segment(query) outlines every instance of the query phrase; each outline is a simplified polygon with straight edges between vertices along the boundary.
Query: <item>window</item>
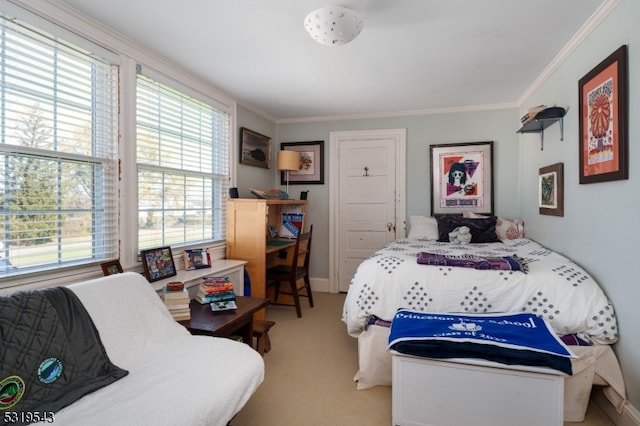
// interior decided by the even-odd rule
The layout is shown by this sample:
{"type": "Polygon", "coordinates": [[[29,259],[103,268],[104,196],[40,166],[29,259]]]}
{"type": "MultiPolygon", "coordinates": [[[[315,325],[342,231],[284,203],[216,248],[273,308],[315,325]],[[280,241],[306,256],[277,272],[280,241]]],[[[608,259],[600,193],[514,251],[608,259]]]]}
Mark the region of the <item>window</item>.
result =
{"type": "Polygon", "coordinates": [[[95,262],[117,257],[118,252],[117,185],[117,66],[99,58],[95,54],[66,42],[17,20],[0,16],[0,219],[3,225],[0,249],[0,277],[95,262]]]}
{"type": "Polygon", "coordinates": [[[139,73],[137,80],[136,136],[138,188],[138,250],[162,246],[184,246],[213,241],[222,241],[225,236],[225,201],[229,183],[230,114],[225,112],[139,73]]]}

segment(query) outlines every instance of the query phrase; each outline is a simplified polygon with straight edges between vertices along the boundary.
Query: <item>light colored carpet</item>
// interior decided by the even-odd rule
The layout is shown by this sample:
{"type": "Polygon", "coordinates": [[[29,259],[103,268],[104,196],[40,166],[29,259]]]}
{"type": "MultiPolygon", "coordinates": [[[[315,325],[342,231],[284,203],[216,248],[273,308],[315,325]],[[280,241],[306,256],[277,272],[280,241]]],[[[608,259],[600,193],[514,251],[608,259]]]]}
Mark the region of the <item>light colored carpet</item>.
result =
{"type": "MultiPolygon", "coordinates": [[[[243,409],[231,422],[231,426],[361,426],[391,426],[391,387],[378,386],[367,390],[358,391],[352,379],[357,370],[357,340],[347,335],[341,315],[345,294],[314,293],[315,308],[309,308],[307,298],[302,299],[302,318],[297,318],[294,307],[268,306],[266,318],[277,323],[269,332],[272,345],[271,351],[265,355],[265,380],[243,409]]],[[[565,423],[565,425],[598,426],[611,426],[615,425],[591,402],[585,422],[579,423],[565,423]]]]}

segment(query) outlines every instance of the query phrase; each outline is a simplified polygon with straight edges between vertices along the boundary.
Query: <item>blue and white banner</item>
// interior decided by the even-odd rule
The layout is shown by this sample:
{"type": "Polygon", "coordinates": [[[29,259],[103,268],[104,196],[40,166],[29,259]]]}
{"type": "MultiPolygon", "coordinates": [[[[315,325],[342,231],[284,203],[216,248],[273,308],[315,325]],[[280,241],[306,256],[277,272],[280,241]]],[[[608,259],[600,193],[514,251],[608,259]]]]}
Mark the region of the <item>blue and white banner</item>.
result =
{"type": "Polygon", "coordinates": [[[577,358],[562,341],[558,338],[544,319],[528,313],[484,314],[455,314],[422,312],[403,309],[399,309],[391,324],[388,348],[403,353],[434,358],[481,358],[508,364],[516,364],[551,367],[571,375],[570,358],[577,358]]]}

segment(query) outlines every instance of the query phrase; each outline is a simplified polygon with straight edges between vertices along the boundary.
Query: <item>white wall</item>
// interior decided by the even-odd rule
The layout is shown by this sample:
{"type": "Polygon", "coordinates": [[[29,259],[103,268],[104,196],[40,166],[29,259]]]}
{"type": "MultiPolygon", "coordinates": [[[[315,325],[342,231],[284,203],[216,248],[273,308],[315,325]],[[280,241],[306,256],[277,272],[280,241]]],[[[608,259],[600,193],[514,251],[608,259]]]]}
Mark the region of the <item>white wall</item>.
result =
{"type": "Polygon", "coordinates": [[[237,142],[234,148],[237,153],[234,167],[236,168],[236,179],[230,186],[237,186],[240,198],[255,198],[250,192],[249,188],[264,189],[269,189],[275,187],[272,183],[274,174],[277,174],[277,168],[275,152],[272,152],[271,165],[270,169],[263,168],[239,163],[239,148],[240,142],[239,129],[243,127],[272,138],[272,145],[276,145],[274,136],[276,127],[274,123],[238,105],[237,110],[237,127],[235,137],[237,142]]]}
{"type": "MultiPolygon", "coordinates": [[[[329,275],[329,175],[331,168],[329,161],[329,132],[335,131],[407,128],[407,134],[407,217],[413,214],[430,215],[429,146],[433,144],[494,141],[495,203],[495,211],[503,217],[517,217],[519,213],[518,184],[518,138],[516,134],[519,110],[511,109],[415,116],[286,124],[278,124],[273,149],[279,149],[279,143],[286,142],[325,140],[325,185],[291,185],[291,194],[297,198],[300,190],[309,189],[308,223],[314,223],[314,248],[310,269],[312,277],[328,279],[329,275]]],[[[275,178],[274,185],[279,185],[279,178],[275,178]]]]}
{"type": "Polygon", "coordinates": [[[640,276],[637,265],[638,245],[640,226],[636,216],[640,205],[640,171],[637,160],[640,156],[640,124],[637,118],[640,111],[640,29],[636,22],[640,16],[640,3],[636,0],[623,0],[620,4],[527,101],[526,106],[557,103],[569,108],[565,120],[565,141],[559,142],[559,126],[553,125],[545,135],[545,151],[539,151],[537,135],[522,135],[520,143],[520,212],[525,222],[528,235],[543,244],[570,257],[594,276],[613,303],[618,319],[620,338],[614,349],[622,365],[629,400],[636,409],[640,407],[640,330],[635,326],[640,305],[640,276]],[[596,65],[623,44],[628,44],[629,64],[629,180],[579,185],[578,128],[578,81],[596,65]],[[542,216],[537,213],[537,177],[539,168],[558,162],[564,162],[565,217],[542,216]]]}

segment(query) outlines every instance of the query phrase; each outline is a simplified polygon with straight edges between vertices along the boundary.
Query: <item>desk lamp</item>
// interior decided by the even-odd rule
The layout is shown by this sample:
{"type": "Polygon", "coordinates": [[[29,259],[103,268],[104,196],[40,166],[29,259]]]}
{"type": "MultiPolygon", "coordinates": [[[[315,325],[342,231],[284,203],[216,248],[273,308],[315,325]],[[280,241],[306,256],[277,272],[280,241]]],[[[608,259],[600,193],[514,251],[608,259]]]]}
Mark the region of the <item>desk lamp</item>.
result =
{"type": "Polygon", "coordinates": [[[298,171],[300,168],[300,156],[299,152],[295,151],[287,150],[279,150],[277,160],[278,170],[286,172],[286,191],[289,195],[289,175],[290,171],[298,171]]]}

